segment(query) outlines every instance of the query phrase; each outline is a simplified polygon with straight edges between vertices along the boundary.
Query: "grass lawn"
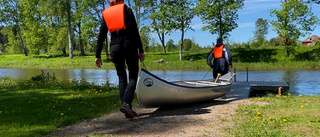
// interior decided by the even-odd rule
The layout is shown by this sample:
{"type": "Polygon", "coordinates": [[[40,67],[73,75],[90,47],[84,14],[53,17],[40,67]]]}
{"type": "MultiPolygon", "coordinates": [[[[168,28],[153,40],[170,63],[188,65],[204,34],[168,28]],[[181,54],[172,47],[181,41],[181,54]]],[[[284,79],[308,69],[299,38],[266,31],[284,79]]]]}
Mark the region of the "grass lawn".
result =
{"type": "Polygon", "coordinates": [[[224,129],[228,132],[230,132],[235,136],[263,136],[286,137],[300,137],[304,136],[313,137],[320,137],[320,95],[314,96],[311,95],[307,96],[290,96],[280,96],[270,95],[263,98],[253,98],[252,101],[265,102],[269,102],[272,104],[266,105],[239,105],[236,114],[233,118],[235,126],[224,129]]]}
{"type": "Polygon", "coordinates": [[[61,127],[74,124],[83,120],[101,116],[119,108],[121,103],[120,102],[118,90],[110,87],[110,85],[95,86],[89,83],[72,81],[74,82],[50,81],[31,81],[31,80],[20,82],[11,81],[10,78],[1,77],[0,80],[0,136],[13,137],[21,136],[28,137],[43,136],[61,127]]]}
{"type": "MultiPolygon", "coordinates": [[[[284,53],[285,49],[284,47],[269,47],[252,49],[240,48],[231,49],[233,58],[233,65],[238,70],[245,70],[247,66],[251,70],[287,69],[320,69],[320,46],[306,47],[297,46],[295,49],[295,53],[287,57],[284,53]]],[[[0,67],[19,68],[58,68],[62,69],[87,68],[93,69],[98,67],[95,66],[95,58],[94,54],[89,54],[85,56],[74,55],[74,59],[69,59],[68,55],[34,55],[26,56],[19,54],[21,55],[0,55],[0,67]]],[[[145,52],[146,58],[144,62],[145,66],[149,69],[154,69],[188,70],[206,70],[210,69],[207,65],[206,61],[209,51],[200,51],[196,52],[183,52],[182,60],[179,60],[179,52],[167,52],[167,54],[152,52],[145,52]],[[161,59],[165,61],[162,63],[156,63],[154,62],[161,59]]],[[[102,69],[115,69],[111,60],[106,60],[105,55],[102,55],[103,61],[102,69]]]]}

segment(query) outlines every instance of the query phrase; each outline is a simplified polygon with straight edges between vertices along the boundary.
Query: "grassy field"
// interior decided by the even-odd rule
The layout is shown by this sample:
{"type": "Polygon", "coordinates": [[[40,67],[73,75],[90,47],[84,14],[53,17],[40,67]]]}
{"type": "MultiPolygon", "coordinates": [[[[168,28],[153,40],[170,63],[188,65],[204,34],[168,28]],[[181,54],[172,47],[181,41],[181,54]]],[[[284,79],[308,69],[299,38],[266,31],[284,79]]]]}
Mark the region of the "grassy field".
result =
{"type": "Polygon", "coordinates": [[[303,95],[295,96],[282,96],[270,95],[263,98],[253,98],[252,101],[261,102],[269,102],[269,105],[239,105],[236,114],[233,119],[235,125],[229,128],[225,128],[225,131],[230,133],[234,136],[242,136],[251,137],[262,136],[285,137],[301,137],[305,136],[312,137],[316,137],[320,136],[320,115],[319,111],[320,107],[320,95],[316,96],[301,96],[303,95]]]}
{"type": "Polygon", "coordinates": [[[26,81],[14,81],[10,78],[6,77],[0,77],[0,136],[11,137],[9,136],[16,137],[20,136],[27,137],[43,136],[61,127],[74,124],[83,120],[101,116],[119,108],[121,104],[120,102],[118,90],[107,84],[100,86],[95,86],[89,83],[76,81],[70,82],[63,82],[54,80],[42,74],[26,81]]]}
{"type": "MultiPolygon", "coordinates": [[[[239,48],[231,49],[233,56],[233,66],[240,70],[245,70],[248,66],[251,70],[272,69],[320,69],[320,46],[315,46],[313,47],[295,47],[295,52],[288,57],[286,56],[284,47],[270,47],[251,49],[239,48]]],[[[0,55],[0,67],[19,68],[62,68],[60,69],[69,68],[96,68],[94,62],[96,57],[92,54],[85,56],[79,56],[75,55],[73,59],[69,59],[68,55],[41,55],[35,56],[13,55],[0,55]]],[[[206,58],[209,51],[205,51],[201,52],[183,52],[183,60],[179,60],[179,52],[168,52],[167,54],[151,52],[146,53],[146,60],[143,62],[148,69],[155,69],[196,70],[206,70],[210,68],[206,64],[206,58]],[[164,63],[154,63],[154,61],[164,59],[164,63]]],[[[114,69],[113,63],[109,60],[103,59],[103,69],[114,69]]],[[[105,59],[105,54],[101,56],[105,59]]]]}

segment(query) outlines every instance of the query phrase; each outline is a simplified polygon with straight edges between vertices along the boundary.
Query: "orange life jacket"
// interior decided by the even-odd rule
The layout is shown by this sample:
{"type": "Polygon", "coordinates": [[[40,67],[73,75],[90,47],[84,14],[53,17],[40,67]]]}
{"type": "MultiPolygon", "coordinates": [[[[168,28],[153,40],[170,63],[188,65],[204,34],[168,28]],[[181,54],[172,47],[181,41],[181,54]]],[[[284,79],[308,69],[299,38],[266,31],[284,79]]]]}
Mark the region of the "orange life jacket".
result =
{"type": "Polygon", "coordinates": [[[223,56],[223,51],[224,45],[219,46],[221,47],[215,47],[217,46],[213,47],[213,50],[214,58],[222,58],[223,56]]]}
{"type": "Polygon", "coordinates": [[[121,30],[126,28],[125,23],[124,14],[124,10],[125,4],[123,3],[119,3],[121,4],[111,5],[110,6],[110,7],[103,11],[103,17],[106,23],[110,33],[121,30]]]}

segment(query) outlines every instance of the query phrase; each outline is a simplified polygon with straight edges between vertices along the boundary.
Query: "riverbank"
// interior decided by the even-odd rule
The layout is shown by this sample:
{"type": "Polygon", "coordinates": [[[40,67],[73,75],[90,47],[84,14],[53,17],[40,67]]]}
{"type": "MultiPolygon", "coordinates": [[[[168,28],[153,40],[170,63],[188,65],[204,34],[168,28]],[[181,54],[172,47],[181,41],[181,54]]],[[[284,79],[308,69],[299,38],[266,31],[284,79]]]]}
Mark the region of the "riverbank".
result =
{"type": "MultiPolygon", "coordinates": [[[[233,57],[233,65],[238,70],[245,70],[247,67],[251,70],[259,70],[294,69],[320,69],[320,65],[319,60],[320,60],[319,47],[296,47],[296,53],[288,57],[285,56],[283,47],[269,47],[271,48],[257,49],[232,49],[233,57]]],[[[73,59],[69,59],[67,55],[64,56],[60,55],[43,55],[35,56],[13,55],[0,55],[0,67],[5,68],[39,68],[44,69],[48,68],[65,69],[97,69],[94,63],[96,58],[93,54],[85,56],[79,56],[75,55],[73,59]]],[[[197,52],[199,53],[184,52],[183,59],[179,60],[179,52],[171,52],[166,54],[149,52],[151,53],[146,53],[146,59],[143,64],[149,69],[154,70],[206,70],[210,69],[206,63],[207,52],[197,52]]],[[[111,60],[103,59],[102,69],[115,69],[111,60]]],[[[106,58],[104,54],[102,58],[106,58]]]]}
{"type": "Polygon", "coordinates": [[[320,118],[318,112],[320,104],[320,95],[290,96],[283,96],[269,95],[263,98],[256,98],[240,100],[219,100],[169,108],[154,108],[150,109],[142,108],[137,105],[136,99],[134,99],[134,109],[140,114],[132,120],[127,119],[118,110],[121,104],[119,99],[118,90],[108,84],[97,86],[91,84],[83,81],[77,81],[67,82],[57,81],[53,75],[43,73],[24,81],[16,81],[8,77],[0,77],[0,135],[4,135],[9,137],[22,136],[30,137],[47,135],[52,136],[156,136],[249,136],[292,136],[308,134],[308,136],[319,136],[320,118]]]}

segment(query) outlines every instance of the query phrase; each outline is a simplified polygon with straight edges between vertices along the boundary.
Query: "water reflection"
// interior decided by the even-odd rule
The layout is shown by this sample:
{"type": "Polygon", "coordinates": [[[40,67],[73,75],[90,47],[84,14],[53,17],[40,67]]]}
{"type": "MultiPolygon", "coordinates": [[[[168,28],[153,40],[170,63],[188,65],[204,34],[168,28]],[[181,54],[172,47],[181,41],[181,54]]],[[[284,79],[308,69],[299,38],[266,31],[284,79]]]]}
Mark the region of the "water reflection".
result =
{"type": "MultiPolygon", "coordinates": [[[[288,83],[290,87],[290,92],[296,95],[299,94],[309,95],[310,94],[316,94],[320,93],[320,70],[272,70],[270,71],[249,71],[248,80],[251,81],[284,81],[288,83]]],[[[46,73],[55,74],[58,80],[70,81],[74,80],[78,81],[83,80],[96,84],[105,84],[107,81],[113,84],[118,84],[118,78],[115,70],[88,69],[42,69],[46,73]]],[[[156,70],[150,72],[168,81],[198,80],[207,79],[212,79],[212,72],[205,71],[167,70],[156,70]]],[[[37,75],[41,74],[41,69],[17,69],[0,68],[0,75],[4,76],[8,76],[18,80],[26,80],[37,75]]],[[[247,71],[237,71],[236,81],[247,81],[247,71]]]]}

